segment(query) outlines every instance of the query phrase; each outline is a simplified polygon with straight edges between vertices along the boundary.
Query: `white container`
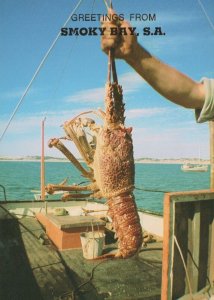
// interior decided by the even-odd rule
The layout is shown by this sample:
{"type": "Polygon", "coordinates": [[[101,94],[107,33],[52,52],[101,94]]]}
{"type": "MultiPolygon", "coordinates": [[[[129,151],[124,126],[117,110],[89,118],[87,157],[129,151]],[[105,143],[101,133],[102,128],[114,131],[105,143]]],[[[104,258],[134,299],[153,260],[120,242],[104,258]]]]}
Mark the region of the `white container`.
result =
{"type": "Polygon", "coordinates": [[[82,247],[83,253],[83,257],[87,259],[94,259],[102,255],[103,245],[104,247],[105,234],[100,232],[83,232],[85,233],[81,233],[80,236],[82,247]]]}

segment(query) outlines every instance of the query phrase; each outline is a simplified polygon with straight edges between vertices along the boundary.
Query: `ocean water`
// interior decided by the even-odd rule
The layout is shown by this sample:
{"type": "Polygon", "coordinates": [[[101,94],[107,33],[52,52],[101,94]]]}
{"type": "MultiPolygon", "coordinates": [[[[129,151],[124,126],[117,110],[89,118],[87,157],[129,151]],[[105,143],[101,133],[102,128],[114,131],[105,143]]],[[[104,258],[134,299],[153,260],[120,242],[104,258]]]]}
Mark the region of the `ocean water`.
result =
{"type": "MultiPolygon", "coordinates": [[[[182,191],[206,189],[209,189],[209,172],[199,173],[185,173],[180,170],[181,165],[175,164],[143,164],[137,163],[135,169],[135,184],[136,188],[134,192],[136,200],[137,207],[158,212],[163,212],[163,201],[164,191],[182,191]]],[[[0,164],[0,185],[4,186],[6,190],[7,200],[33,200],[33,194],[29,191],[41,188],[40,187],[40,162],[14,162],[10,161],[6,162],[2,161],[0,164]]],[[[59,183],[68,177],[68,184],[84,182],[87,180],[69,163],[61,162],[46,162],[46,183],[59,183]]],[[[0,200],[3,200],[3,194],[0,187],[0,200]]]]}

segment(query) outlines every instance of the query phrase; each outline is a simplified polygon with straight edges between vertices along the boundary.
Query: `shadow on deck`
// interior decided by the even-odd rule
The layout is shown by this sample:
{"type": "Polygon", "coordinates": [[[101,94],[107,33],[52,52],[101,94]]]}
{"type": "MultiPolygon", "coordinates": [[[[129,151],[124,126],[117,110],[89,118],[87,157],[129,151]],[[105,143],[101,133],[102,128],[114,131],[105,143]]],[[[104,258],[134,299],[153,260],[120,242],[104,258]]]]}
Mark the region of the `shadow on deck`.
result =
{"type": "Polygon", "coordinates": [[[19,219],[10,217],[0,221],[0,299],[8,300],[12,300],[68,299],[82,299],[99,300],[103,299],[124,300],[160,299],[161,289],[161,273],[162,251],[162,243],[156,243],[148,244],[148,247],[140,253],[138,257],[124,260],[119,259],[115,260],[90,261],[84,260],[81,249],[58,251],[50,242],[46,244],[43,239],[39,238],[44,232],[40,224],[33,218],[26,217],[19,219]]]}

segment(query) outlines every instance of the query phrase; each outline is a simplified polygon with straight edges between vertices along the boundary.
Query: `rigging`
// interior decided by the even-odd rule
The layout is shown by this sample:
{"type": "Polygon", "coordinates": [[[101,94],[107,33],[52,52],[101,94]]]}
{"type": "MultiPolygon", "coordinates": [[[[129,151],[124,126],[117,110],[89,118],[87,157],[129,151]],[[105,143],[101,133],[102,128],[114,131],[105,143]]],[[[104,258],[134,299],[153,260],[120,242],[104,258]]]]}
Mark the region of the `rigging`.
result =
{"type": "MultiPolygon", "coordinates": [[[[48,57],[55,45],[61,35],[61,31],[60,30],[55,39],[46,53],[36,70],[32,78],[29,83],[20,99],[17,104],[12,114],[9,119],[8,123],[6,124],[5,128],[2,133],[0,137],[0,142],[1,142],[8,128],[20,106],[28,92],[33,83],[33,82],[39,73],[41,69],[48,57]]],[[[66,27],[66,26],[70,20],[72,15],[73,15],[80,5],[83,0],[79,0],[79,1],[75,7],[70,14],[66,21],[62,27],[66,27]]]]}
{"type": "Polygon", "coordinates": [[[213,31],[214,31],[214,25],[206,11],[205,7],[204,6],[201,1],[202,0],[198,0],[199,6],[200,4],[201,9],[203,12],[209,24],[213,31]]]}

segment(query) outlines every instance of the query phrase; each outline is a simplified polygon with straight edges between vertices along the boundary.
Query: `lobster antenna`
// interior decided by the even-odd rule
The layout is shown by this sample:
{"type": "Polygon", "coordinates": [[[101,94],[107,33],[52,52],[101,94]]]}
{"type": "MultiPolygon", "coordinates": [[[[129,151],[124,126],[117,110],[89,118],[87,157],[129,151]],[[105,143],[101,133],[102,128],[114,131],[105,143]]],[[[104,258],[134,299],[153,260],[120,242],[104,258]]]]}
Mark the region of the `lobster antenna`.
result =
{"type": "MultiPolygon", "coordinates": [[[[113,82],[118,83],[117,73],[116,70],[116,66],[114,56],[114,48],[112,48],[109,50],[108,61],[108,82],[111,82],[111,73],[112,71],[113,81],[113,82]]],[[[113,7],[112,0],[110,2],[110,8],[113,9],[113,7]]]]}
{"type": "Polygon", "coordinates": [[[118,83],[118,81],[116,69],[116,65],[114,57],[114,49],[112,49],[111,51],[112,53],[112,57],[111,58],[112,62],[111,60],[112,70],[113,82],[118,83]]]}
{"type": "Polygon", "coordinates": [[[111,72],[112,64],[111,60],[113,59],[111,58],[112,54],[111,56],[112,52],[111,54],[112,50],[111,48],[108,53],[108,70],[107,79],[107,83],[111,83],[111,72]]]}
{"type": "Polygon", "coordinates": [[[105,4],[108,11],[109,7],[108,4],[106,0],[104,0],[104,4],[105,4]]]}
{"type": "Polygon", "coordinates": [[[113,81],[114,83],[118,83],[117,73],[116,70],[116,66],[114,56],[114,50],[112,47],[109,51],[108,56],[108,71],[107,82],[110,83],[111,81],[111,75],[112,73],[113,81]]]}

